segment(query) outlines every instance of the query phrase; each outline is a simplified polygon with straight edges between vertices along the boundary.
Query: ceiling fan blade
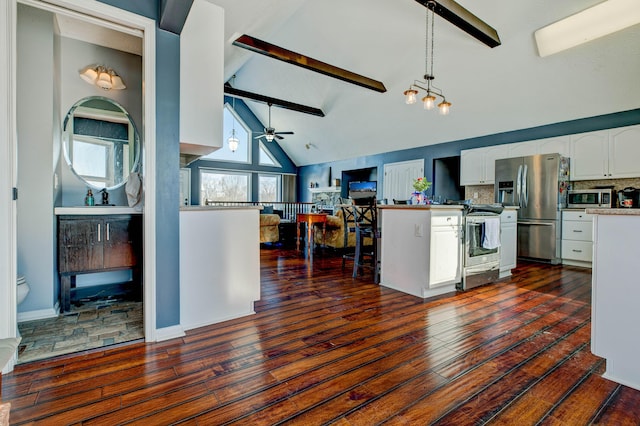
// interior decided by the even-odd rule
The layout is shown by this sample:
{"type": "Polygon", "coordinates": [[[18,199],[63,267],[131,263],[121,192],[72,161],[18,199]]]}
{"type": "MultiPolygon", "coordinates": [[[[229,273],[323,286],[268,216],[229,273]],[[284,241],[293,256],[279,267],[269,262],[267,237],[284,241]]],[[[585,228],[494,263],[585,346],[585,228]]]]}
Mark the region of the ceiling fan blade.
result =
{"type": "Polygon", "coordinates": [[[292,135],[295,133],[291,131],[285,131],[283,132],[275,132],[275,135],[292,135]]]}
{"type": "Polygon", "coordinates": [[[258,139],[267,136],[264,134],[260,134],[262,135],[255,136],[254,139],[258,139]]]}
{"type": "Polygon", "coordinates": [[[277,133],[273,136],[276,136],[274,137],[280,140],[283,140],[284,138],[285,137],[281,136],[277,133]]]}

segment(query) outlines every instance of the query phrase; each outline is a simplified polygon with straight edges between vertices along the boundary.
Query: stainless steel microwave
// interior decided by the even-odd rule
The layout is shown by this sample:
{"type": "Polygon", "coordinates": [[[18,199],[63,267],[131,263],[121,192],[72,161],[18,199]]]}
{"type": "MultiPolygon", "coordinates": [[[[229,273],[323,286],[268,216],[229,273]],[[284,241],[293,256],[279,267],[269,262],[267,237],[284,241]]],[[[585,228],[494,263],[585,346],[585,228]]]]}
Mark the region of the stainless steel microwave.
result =
{"type": "Polygon", "coordinates": [[[567,208],[611,208],[615,206],[614,190],[609,188],[610,189],[598,189],[576,190],[571,190],[568,192],[567,203],[567,208]]]}

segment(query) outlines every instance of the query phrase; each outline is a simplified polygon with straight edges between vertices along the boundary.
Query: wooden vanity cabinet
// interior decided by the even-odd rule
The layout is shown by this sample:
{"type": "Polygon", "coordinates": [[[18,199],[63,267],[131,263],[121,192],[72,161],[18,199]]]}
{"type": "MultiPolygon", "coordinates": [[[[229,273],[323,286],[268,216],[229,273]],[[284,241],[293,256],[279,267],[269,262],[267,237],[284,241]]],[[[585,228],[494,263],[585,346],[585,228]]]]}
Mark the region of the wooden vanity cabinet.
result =
{"type": "Polygon", "coordinates": [[[61,311],[68,312],[70,308],[70,293],[75,284],[75,276],[79,274],[139,268],[141,262],[142,248],[142,215],[66,216],[58,216],[58,270],[60,274],[61,286],[61,311]]]}

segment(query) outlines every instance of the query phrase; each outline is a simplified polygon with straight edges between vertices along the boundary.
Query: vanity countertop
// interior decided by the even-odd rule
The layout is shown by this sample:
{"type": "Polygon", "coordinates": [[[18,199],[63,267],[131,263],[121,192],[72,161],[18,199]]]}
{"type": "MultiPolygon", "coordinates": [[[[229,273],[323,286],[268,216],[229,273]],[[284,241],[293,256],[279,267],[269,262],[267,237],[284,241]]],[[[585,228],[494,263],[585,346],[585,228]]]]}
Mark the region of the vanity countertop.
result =
{"type": "Polygon", "coordinates": [[[126,206],[104,206],[99,205],[95,206],[83,206],[61,207],[55,207],[54,210],[55,215],[106,215],[129,214],[142,214],[142,210],[138,208],[133,208],[126,206]]]}

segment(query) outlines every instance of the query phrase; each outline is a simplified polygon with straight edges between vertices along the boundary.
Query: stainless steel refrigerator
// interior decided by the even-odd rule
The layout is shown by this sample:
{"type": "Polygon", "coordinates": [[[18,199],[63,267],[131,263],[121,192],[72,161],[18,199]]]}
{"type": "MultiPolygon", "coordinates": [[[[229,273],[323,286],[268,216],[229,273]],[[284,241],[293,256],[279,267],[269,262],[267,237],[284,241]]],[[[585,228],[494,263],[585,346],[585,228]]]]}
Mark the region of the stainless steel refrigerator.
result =
{"type": "Polygon", "coordinates": [[[558,154],[545,154],[530,156],[495,160],[495,201],[504,205],[518,206],[518,257],[548,262],[555,264],[560,263],[561,251],[561,210],[566,204],[567,189],[569,174],[569,159],[558,154]]]}

